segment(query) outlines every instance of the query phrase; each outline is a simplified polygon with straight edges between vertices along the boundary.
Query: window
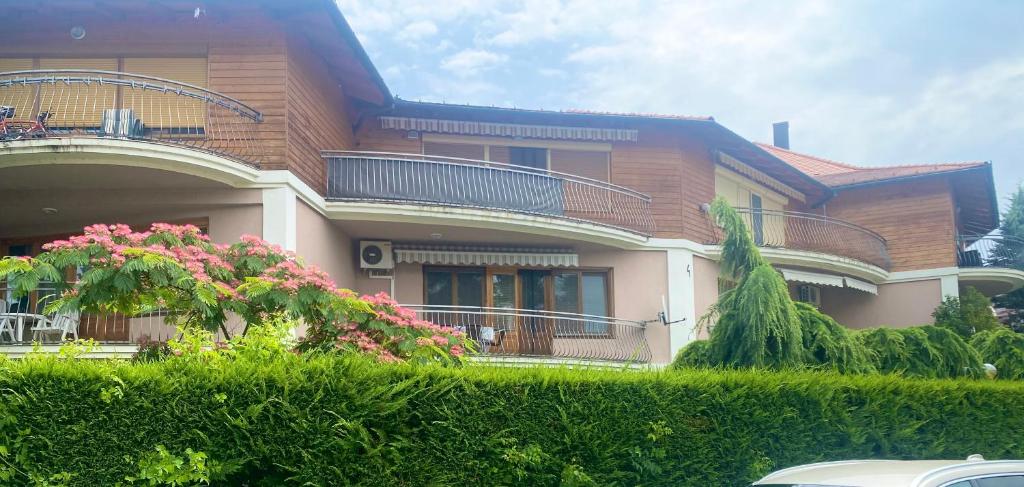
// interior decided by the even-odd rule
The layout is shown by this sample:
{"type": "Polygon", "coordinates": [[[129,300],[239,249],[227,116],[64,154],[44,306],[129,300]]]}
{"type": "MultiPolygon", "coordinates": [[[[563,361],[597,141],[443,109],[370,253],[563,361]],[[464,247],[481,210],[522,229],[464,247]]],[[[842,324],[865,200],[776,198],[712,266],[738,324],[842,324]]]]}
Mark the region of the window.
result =
{"type": "Polygon", "coordinates": [[[820,292],[820,287],[809,285],[799,285],[797,288],[797,301],[807,303],[819,309],[821,305],[820,292]]]}
{"type": "Polygon", "coordinates": [[[428,269],[424,270],[424,288],[426,305],[435,307],[427,309],[422,316],[429,321],[466,331],[475,340],[480,339],[480,331],[483,315],[472,308],[479,308],[483,306],[485,274],[482,269],[467,268],[463,269],[428,269]],[[450,309],[452,307],[471,308],[460,310],[450,309]]]}
{"type": "Polygon", "coordinates": [[[425,273],[426,305],[437,306],[483,307],[484,270],[480,269],[427,269],[425,273]]]}
{"type": "Polygon", "coordinates": [[[753,237],[756,245],[760,246],[764,245],[764,229],[762,207],[763,209],[763,202],[761,196],[753,193],[750,196],[751,222],[753,237]]]}
{"type": "MultiPolygon", "coordinates": [[[[977,479],[974,481],[977,487],[1020,487],[1024,486],[1024,475],[1011,475],[1007,476],[1002,476],[977,479]]],[[[958,484],[954,484],[956,487],[958,484]]]]}
{"type": "Polygon", "coordinates": [[[561,271],[554,274],[553,283],[554,312],[588,315],[582,319],[564,318],[557,319],[556,334],[563,336],[609,336],[612,330],[609,321],[602,318],[609,315],[608,273],[601,271],[561,271]]]}
{"type": "Polygon", "coordinates": [[[510,164],[544,170],[548,170],[547,149],[541,148],[517,147],[509,147],[510,164]]]}

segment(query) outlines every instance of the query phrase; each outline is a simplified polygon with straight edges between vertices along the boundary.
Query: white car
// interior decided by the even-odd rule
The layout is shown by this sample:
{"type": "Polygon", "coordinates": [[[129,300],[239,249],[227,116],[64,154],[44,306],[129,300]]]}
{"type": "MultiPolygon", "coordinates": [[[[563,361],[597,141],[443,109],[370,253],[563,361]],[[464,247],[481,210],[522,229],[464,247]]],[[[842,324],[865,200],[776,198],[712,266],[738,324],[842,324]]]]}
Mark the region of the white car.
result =
{"type": "Polygon", "coordinates": [[[972,455],[965,460],[890,461],[886,460],[861,460],[818,463],[787,468],[770,474],[753,484],[753,486],[788,487],[1024,487],[1024,460],[986,461],[979,455],[972,455]]]}

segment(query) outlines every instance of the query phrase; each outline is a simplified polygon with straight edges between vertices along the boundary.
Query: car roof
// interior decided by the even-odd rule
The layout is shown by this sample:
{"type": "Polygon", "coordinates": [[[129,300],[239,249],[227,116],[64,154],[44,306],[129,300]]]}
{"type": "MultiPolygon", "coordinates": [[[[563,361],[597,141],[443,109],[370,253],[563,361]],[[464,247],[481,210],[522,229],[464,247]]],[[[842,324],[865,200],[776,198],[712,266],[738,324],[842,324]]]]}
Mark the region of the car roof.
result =
{"type": "Polygon", "coordinates": [[[850,487],[928,487],[940,485],[944,482],[992,473],[1024,473],[1024,461],[975,461],[953,460],[898,461],[892,460],[853,460],[804,465],[781,470],[768,475],[753,485],[811,484],[850,487]]]}

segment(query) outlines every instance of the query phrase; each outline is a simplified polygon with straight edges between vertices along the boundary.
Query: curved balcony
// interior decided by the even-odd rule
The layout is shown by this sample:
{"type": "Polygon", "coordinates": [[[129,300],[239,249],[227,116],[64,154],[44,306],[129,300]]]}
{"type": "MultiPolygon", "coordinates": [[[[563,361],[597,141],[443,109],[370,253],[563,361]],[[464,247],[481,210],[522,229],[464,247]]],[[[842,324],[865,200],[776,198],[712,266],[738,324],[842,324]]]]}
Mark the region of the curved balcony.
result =
{"type": "Polygon", "coordinates": [[[1024,286],[1024,239],[1002,235],[959,235],[956,240],[957,263],[960,268],[959,279],[962,284],[972,286],[989,296],[1007,293],[1024,286]]]}
{"type": "MultiPolygon", "coordinates": [[[[825,254],[853,259],[889,271],[891,261],[885,239],[876,233],[863,227],[844,221],[820,215],[797,212],[744,208],[735,209],[745,219],[756,244],[760,247],[786,249],[825,254]]],[[[721,228],[716,225],[710,225],[714,230],[714,238],[711,244],[720,244],[724,237],[721,228]]]]}
{"type": "Polygon", "coordinates": [[[569,174],[495,162],[432,156],[428,155],[349,151],[329,151],[322,154],[327,160],[328,183],[327,198],[331,200],[402,202],[498,210],[588,222],[648,235],[654,230],[650,197],[633,190],[605,182],[569,174]]]}
{"type": "Polygon", "coordinates": [[[1024,269],[1024,239],[1001,235],[958,235],[957,240],[957,262],[959,267],[988,267],[1024,269]]]}
{"type": "Polygon", "coordinates": [[[262,120],[261,113],[235,99],[194,85],[132,73],[91,70],[31,70],[0,73],[0,143],[11,143],[17,140],[74,137],[99,137],[167,144],[205,151],[258,167],[263,156],[259,135],[259,124],[262,120]]]}
{"type": "Polygon", "coordinates": [[[649,362],[652,355],[645,336],[646,323],[609,317],[547,311],[504,308],[412,305],[401,305],[418,312],[421,318],[465,331],[477,343],[479,354],[487,356],[550,358],[582,360],[649,362]]]}

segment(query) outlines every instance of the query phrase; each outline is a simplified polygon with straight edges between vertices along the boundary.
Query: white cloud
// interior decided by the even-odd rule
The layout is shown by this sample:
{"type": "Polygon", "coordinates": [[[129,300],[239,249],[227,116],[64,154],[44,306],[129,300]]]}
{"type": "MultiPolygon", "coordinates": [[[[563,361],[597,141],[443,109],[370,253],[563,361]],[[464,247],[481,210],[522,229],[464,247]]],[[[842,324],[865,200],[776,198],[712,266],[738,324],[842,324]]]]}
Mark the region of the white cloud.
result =
{"type": "Polygon", "coordinates": [[[1015,181],[1024,176],[1024,165],[1016,166],[1019,136],[1024,130],[1024,61],[1012,46],[1024,45],[1024,34],[993,24],[1024,15],[1024,6],[992,3],[981,9],[964,9],[917,0],[887,6],[886,16],[877,15],[878,5],[868,2],[721,0],[710,2],[591,0],[456,0],[429,3],[413,0],[340,0],[346,16],[374,53],[415,39],[420,57],[410,61],[392,47],[390,63],[416,62],[416,66],[403,66],[399,82],[414,97],[481,104],[710,115],[742,135],[755,140],[770,140],[770,122],[790,119],[794,149],[855,163],[873,164],[970,159],[995,159],[998,180],[1015,181]]]}
{"type": "Polygon", "coordinates": [[[476,75],[481,71],[491,69],[507,61],[508,55],[496,53],[483,49],[473,48],[463,50],[442,60],[441,64],[441,68],[454,73],[460,76],[467,77],[476,75]]]}
{"type": "Polygon", "coordinates": [[[418,20],[408,24],[395,36],[399,40],[413,43],[437,34],[438,28],[434,22],[427,20],[418,20]]]}

